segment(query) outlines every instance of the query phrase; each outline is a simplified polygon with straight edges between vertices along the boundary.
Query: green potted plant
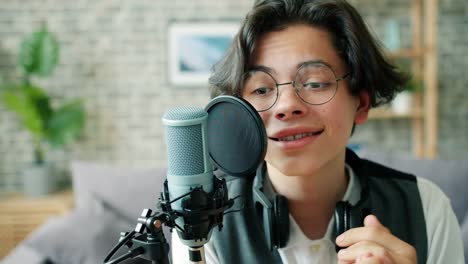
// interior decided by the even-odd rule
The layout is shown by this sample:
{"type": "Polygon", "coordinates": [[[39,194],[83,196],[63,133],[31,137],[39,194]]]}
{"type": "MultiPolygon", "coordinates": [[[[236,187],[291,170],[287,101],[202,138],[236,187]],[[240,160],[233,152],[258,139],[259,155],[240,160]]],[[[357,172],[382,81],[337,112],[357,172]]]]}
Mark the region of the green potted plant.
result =
{"type": "Polygon", "coordinates": [[[412,62],[405,59],[400,60],[396,60],[395,63],[400,71],[405,74],[409,77],[408,81],[391,103],[390,108],[393,113],[398,114],[404,115],[412,113],[414,111],[415,105],[414,107],[415,102],[414,95],[419,92],[423,90],[423,83],[419,76],[413,74],[411,70],[412,62]]]}
{"type": "Polygon", "coordinates": [[[399,114],[407,114],[414,110],[414,94],[422,90],[423,86],[422,81],[418,80],[413,77],[408,82],[403,88],[403,89],[394,99],[391,104],[391,108],[394,113],[399,114]]]}
{"type": "Polygon", "coordinates": [[[84,125],[85,114],[82,101],[77,99],[58,105],[52,99],[41,87],[33,83],[34,78],[45,78],[52,74],[57,64],[59,57],[59,45],[55,36],[47,30],[46,26],[42,26],[39,30],[24,38],[21,44],[18,59],[18,63],[22,73],[21,80],[4,84],[1,91],[1,97],[7,109],[15,113],[22,125],[29,133],[32,139],[34,160],[31,165],[22,168],[24,191],[31,195],[40,195],[54,191],[56,182],[51,169],[51,162],[46,159],[46,144],[58,149],[73,140],[80,134],[84,125]]]}

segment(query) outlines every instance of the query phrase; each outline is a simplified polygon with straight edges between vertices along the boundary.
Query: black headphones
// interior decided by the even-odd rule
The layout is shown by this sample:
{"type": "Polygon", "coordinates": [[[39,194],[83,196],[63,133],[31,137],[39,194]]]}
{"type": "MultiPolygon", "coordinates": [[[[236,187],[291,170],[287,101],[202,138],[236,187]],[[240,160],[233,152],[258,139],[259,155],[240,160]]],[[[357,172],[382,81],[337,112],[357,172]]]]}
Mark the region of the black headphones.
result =
{"type": "MultiPolygon", "coordinates": [[[[289,238],[289,214],[287,198],[274,192],[268,177],[265,177],[266,167],[266,162],[257,169],[256,176],[253,183],[253,200],[257,216],[263,227],[265,238],[268,246],[270,250],[286,246],[289,238]]],[[[361,198],[359,202],[354,206],[346,201],[341,201],[337,203],[334,212],[335,219],[333,236],[334,238],[346,231],[352,228],[362,226],[364,218],[370,213],[368,204],[367,185],[361,182],[362,187],[361,198]]],[[[337,252],[340,248],[336,245],[337,252]]]]}

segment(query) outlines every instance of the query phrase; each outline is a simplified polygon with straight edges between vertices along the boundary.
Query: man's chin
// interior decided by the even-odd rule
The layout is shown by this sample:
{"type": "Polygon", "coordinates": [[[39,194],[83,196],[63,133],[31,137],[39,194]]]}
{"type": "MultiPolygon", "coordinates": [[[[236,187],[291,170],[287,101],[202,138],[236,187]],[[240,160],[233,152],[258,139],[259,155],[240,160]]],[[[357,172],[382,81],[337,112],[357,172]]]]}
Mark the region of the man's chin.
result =
{"type": "Polygon", "coordinates": [[[269,163],[267,159],[269,173],[279,173],[285,176],[289,176],[293,177],[298,176],[306,176],[312,173],[317,170],[317,166],[309,161],[309,162],[300,161],[296,158],[293,159],[284,159],[280,161],[270,162],[269,163]]]}

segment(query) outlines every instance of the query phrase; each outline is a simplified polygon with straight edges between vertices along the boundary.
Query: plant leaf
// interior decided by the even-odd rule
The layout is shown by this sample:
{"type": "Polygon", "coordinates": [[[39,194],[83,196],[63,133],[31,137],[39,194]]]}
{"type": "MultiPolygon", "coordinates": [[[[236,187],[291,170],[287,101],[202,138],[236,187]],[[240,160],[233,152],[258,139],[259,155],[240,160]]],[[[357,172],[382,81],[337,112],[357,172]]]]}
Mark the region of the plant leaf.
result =
{"type": "Polygon", "coordinates": [[[35,107],[38,113],[44,127],[44,128],[52,114],[53,110],[50,104],[50,97],[43,91],[38,87],[34,86],[26,86],[29,97],[32,103],[35,107]]]}
{"type": "Polygon", "coordinates": [[[49,98],[44,94],[40,88],[26,85],[21,86],[11,86],[2,91],[2,98],[6,107],[17,115],[25,128],[31,132],[33,136],[35,136],[39,139],[43,138],[45,126],[44,127],[45,121],[51,113],[51,109],[49,103],[49,98]]]}
{"type": "Polygon", "coordinates": [[[77,137],[81,132],[84,125],[85,114],[81,100],[76,100],[71,102],[64,105],[55,111],[48,123],[48,132],[47,137],[52,146],[59,147],[71,141],[77,137]]]}
{"type": "Polygon", "coordinates": [[[59,45],[57,40],[53,34],[47,31],[45,27],[35,32],[30,37],[25,38],[21,44],[19,55],[19,63],[27,74],[36,74],[43,77],[49,76],[52,72],[57,64],[59,55],[59,45]]]}

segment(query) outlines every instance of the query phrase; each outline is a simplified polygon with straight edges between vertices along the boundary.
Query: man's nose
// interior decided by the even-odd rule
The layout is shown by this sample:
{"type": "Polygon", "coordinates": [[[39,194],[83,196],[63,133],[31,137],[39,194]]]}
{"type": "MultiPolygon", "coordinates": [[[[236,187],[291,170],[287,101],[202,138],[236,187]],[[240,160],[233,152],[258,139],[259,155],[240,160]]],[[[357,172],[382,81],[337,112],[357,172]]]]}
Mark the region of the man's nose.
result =
{"type": "Polygon", "coordinates": [[[278,84],[278,96],[276,104],[273,108],[274,114],[277,119],[285,120],[295,116],[299,116],[304,114],[308,110],[301,98],[299,97],[293,84],[293,82],[282,83],[278,84]]]}

